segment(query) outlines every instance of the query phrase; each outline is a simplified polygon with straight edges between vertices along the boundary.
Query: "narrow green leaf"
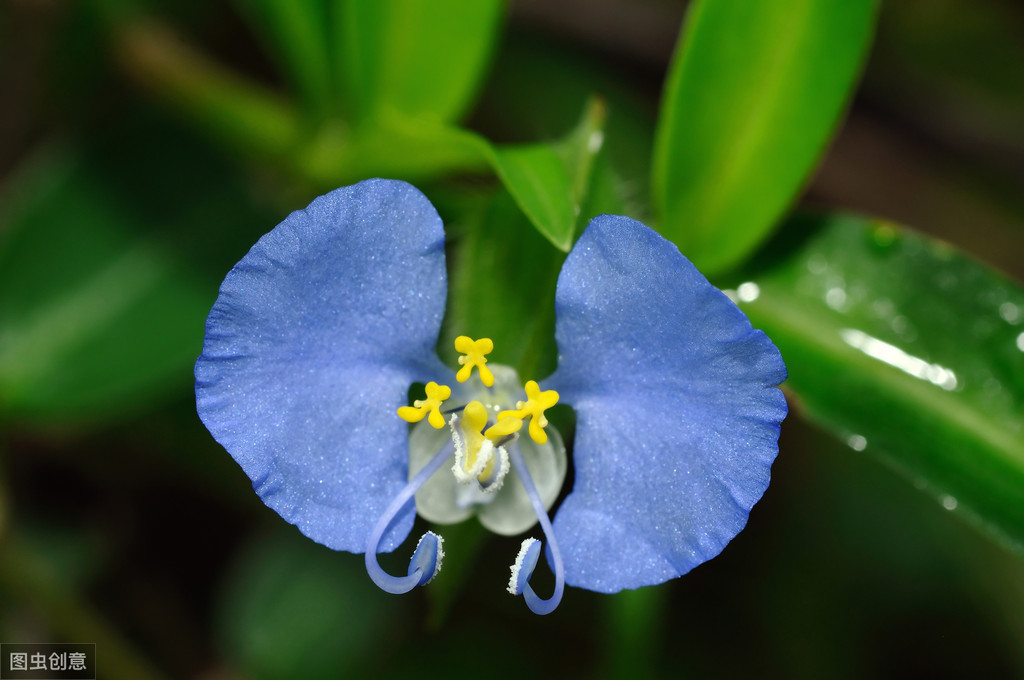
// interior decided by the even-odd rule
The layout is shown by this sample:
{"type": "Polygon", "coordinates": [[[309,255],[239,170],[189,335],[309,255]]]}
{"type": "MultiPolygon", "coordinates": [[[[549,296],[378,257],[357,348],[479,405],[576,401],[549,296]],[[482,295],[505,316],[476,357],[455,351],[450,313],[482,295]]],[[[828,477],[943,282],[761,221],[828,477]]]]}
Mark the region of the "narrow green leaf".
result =
{"type": "MultiPolygon", "coordinates": [[[[648,94],[636,83],[624,81],[599,62],[582,57],[561,42],[545,40],[535,35],[524,36],[512,33],[503,40],[502,48],[489,75],[479,108],[489,122],[511,138],[526,140],[556,139],[578,124],[581,108],[594,99],[593,93],[599,93],[607,108],[607,120],[604,126],[604,143],[596,161],[599,166],[604,162],[620,178],[616,181],[615,210],[599,210],[588,215],[585,205],[581,220],[604,211],[627,215],[651,224],[651,200],[649,182],[655,113],[650,104],[648,94]]],[[[602,198],[593,186],[589,194],[590,200],[602,198]]],[[[604,172],[597,166],[595,174],[604,172]]]]}
{"type": "Polygon", "coordinates": [[[699,0],[692,5],[668,76],[657,129],[652,182],[661,233],[675,241],[703,272],[712,275],[738,263],[764,239],[795,198],[828,142],[857,80],[873,33],[877,0],[699,0]]]}
{"type": "Polygon", "coordinates": [[[495,148],[492,156],[494,168],[502,182],[537,229],[559,249],[567,253],[571,247],[573,230],[576,217],[571,197],[572,189],[562,158],[552,145],[545,144],[527,145],[495,148]]]}
{"type": "Polygon", "coordinates": [[[603,127],[606,114],[604,102],[595,98],[588,103],[582,119],[575,129],[561,141],[555,144],[537,144],[491,148],[490,157],[495,171],[517,203],[537,229],[560,250],[568,252],[574,241],[583,204],[588,195],[596,159],[603,145],[604,137],[603,127]]]}
{"type": "Polygon", "coordinates": [[[787,253],[770,269],[750,272],[734,293],[756,326],[764,330],[780,348],[791,374],[787,385],[795,395],[797,408],[841,437],[854,451],[879,456],[937,499],[947,509],[965,517],[1016,550],[1024,550],[1024,344],[1024,289],[949,247],[887,223],[848,217],[795,220],[789,227],[795,232],[815,234],[798,248],[787,253]]]}
{"type": "Polygon", "coordinates": [[[569,194],[575,213],[579,214],[583,202],[587,196],[591,181],[595,160],[604,143],[604,129],[607,113],[605,101],[598,97],[592,97],[586,105],[582,119],[574,130],[561,142],[554,147],[561,158],[570,181],[569,194]]]}
{"type": "Polygon", "coordinates": [[[343,91],[354,119],[361,121],[389,112],[450,122],[458,119],[472,101],[487,66],[504,12],[502,0],[436,0],[429,2],[414,0],[381,0],[373,2],[345,0],[335,5],[336,58],[343,91]]]}
{"type": "Polygon", "coordinates": [[[329,102],[333,96],[332,55],[328,40],[327,20],[328,14],[325,0],[305,0],[298,2],[291,0],[236,0],[236,4],[267,43],[271,53],[314,117],[320,118],[328,112],[329,102]]]}

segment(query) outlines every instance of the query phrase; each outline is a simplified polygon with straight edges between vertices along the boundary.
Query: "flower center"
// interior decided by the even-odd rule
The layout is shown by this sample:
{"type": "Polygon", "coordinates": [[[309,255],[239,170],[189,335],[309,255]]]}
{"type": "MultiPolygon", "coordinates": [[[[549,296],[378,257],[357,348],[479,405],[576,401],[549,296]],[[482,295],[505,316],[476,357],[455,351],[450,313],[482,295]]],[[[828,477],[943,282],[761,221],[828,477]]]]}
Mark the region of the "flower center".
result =
{"type": "Polygon", "coordinates": [[[456,480],[462,484],[474,484],[483,492],[493,494],[500,490],[509,468],[509,459],[504,445],[515,438],[515,433],[522,427],[522,420],[509,419],[488,427],[488,412],[482,402],[473,400],[464,407],[461,416],[457,413],[453,414],[450,423],[452,437],[455,447],[455,462],[451,468],[456,480]]]}
{"type": "MultiPolygon", "coordinates": [[[[536,512],[509,457],[512,451],[519,451],[536,483],[544,508],[550,508],[560,492],[567,468],[564,445],[557,430],[546,432],[540,427],[538,417],[525,414],[531,423],[538,422],[538,428],[526,428],[518,412],[524,410],[530,400],[514,368],[492,363],[493,384],[489,388],[476,381],[453,388],[451,399],[441,407],[442,417],[449,423],[445,429],[435,429],[423,416],[410,432],[410,479],[427,465],[437,453],[447,447],[451,451],[446,470],[430,477],[415,493],[417,512],[423,519],[440,524],[450,524],[462,521],[475,514],[486,528],[501,535],[514,535],[526,531],[537,522],[536,512]],[[527,429],[540,429],[544,444],[527,434],[527,429]],[[514,412],[514,417],[502,416],[514,412]]],[[[543,419],[543,409],[535,409],[543,419]]]]}
{"type": "Polygon", "coordinates": [[[565,449],[558,431],[546,432],[545,410],[558,403],[559,395],[553,390],[543,391],[532,379],[523,386],[513,368],[495,364],[488,367],[486,356],[494,347],[490,339],[473,340],[461,335],[454,345],[462,354],[456,380],[466,384],[476,367],[480,381],[451,388],[430,381],[425,387],[426,397],[398,409],[397,416],[414,425],[410,434],[409,484],[393,502],[369,538],[366,556],[367,568],[374,581],[388,592],[405,592],[432,579],[441,567],[442,539],[431,531],[420,541],[406,577],[394,578],[381,570],[375,559],[380,540],[393,518],[414,497],[418,514],[429,521],[444,524],[459,522],[475,513],[486,528],[503,535],[521,534],[539,522],[547,538],[556,574],[555,596],[543,601],[533,593],[528,582],[541,551],[537,539],[526,539],[512,570],[511,593],[523,594],[531,609],[544,614],[556,607],[563,587],[561,560],[546,513],[559,494],[567,469],[565,449]],[[529,420],[528,437],[519,436],[525,421],[529,420]],[[439,471],[450,460],[451,474],[439,471]],[[525,391],[526,400],[517,399],[525,391]]]}

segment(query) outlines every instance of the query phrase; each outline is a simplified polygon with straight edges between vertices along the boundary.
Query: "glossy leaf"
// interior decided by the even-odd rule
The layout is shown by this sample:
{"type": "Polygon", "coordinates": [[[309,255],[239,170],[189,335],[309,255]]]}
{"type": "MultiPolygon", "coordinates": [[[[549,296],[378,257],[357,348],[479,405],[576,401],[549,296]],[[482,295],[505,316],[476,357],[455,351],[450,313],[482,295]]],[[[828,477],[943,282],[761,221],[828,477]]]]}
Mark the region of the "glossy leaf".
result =
{"type": "Polygon", "coordinates": [[[796,407],[840,436],[856,452],[879,456],[956,514],[962,515],[1016,550],[1024,550],[1024,359],[1024,289],[945,244],[928,239],[888,223],[848,217],[795,220],[788,228],[815,235],[780,258],[771,269],[750,272],[733,293],[756,326],[764,330],[781,349],[791,375],[787,385],[796,398],[796,407]]]}
{"type": "Polygon", "coordinates": [[[392,112],[449,122],[458,119],[469,105],[484,74],[504,11],[504,3],[499,0],[476,0],[469,2],[442,0],[426,3],[415,0],[384,0],[373,2],[346,0],[335,5],[334,22],[337,64],[343,90],[354,120],[364,120],[382,113],[392,112]]]}
{"type": "Polygon", "coordinates": [[[702,271],[712,275],[738,263],[760,243],[796,197],[824,149],[857,80],[872,36],[877,0],[700,0],[692,5],[667,80],[658,124],[652,182],[661,233],[673,240],[702,271]]]}

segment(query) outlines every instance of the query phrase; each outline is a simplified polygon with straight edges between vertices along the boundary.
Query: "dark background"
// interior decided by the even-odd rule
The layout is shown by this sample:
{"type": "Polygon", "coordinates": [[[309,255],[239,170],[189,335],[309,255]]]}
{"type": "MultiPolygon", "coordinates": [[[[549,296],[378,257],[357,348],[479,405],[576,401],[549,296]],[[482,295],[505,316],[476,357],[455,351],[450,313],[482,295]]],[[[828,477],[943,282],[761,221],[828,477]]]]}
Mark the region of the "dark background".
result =
{"type": "MultiPolygon", "coordinates": [[[[145,399],[85,418],[39,421],[15,413],[0,415],[0,640],[7,642],[95,642],[103,677],[253,678],[435,676],[675,677],[898,678],[1024,677],[1024,572],[1021,562],[888,470],[802,421],[798,404],[785,424],[771,488],[751,514],[749,526],[719,557],[668,585],[610,597],[569,588],[558,612],[540,619],[502,591],[516,540],[481,535],[471,526],[450,529],[451,545],[474,545],[470,569],[403,598],[379,593],[364,574],[361,556],[331,552],[305,539],[261,503],[239,469],[196,419],[189,374],[181,370],[145,399]]],[[[806,191],[804,204],[885,216],[950,242],[1020,280],[1024,271],[1024,4],[1010,0],[901,0],[884,3],[871,59],[845,122],[806,191]]],[[[243,152],[227,153],[145,92],[112,45],[107,28],[88,3],[14,0],[0,7],[0,201],[18,201],[29,174],[57,156],[99,168],[94,182],[127,198],[140,229],[169,245],[212,303],[219,280],[255,239],[296,206],[298,191],[243,152]],[[227,197],[208,199],[202,189],[215,182],[227,197]]],[[[574,123],[580,110],[545,109],[549,90],[566,87],[565,72],[581,91],[613,89],[631,104],[630,115],[653,126],[661,84],[686,4],[664,0],[512,1],[509,21],[468,126],[499,142],[554,138],[574,123]]],[[[262,81],[281,87],[270,58],[229,3],[192,1],[155,3],[152,12],[211,55],[262,81]]],[[[63,266],[50,256],[61,244],[42,243],[34,267],[63,266]]],[[[200,325],[180,331],[194,336],[198,355],[203,333],[200,325]]]]}

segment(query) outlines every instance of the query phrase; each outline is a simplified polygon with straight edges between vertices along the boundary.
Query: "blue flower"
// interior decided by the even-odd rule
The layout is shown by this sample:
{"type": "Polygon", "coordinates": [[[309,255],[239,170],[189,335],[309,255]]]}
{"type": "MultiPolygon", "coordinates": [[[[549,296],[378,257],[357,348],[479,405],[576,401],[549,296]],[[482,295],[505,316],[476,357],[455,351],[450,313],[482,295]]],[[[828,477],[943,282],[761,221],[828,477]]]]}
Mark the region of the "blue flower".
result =
{"type": "Polygon", "coordinates": [[[476,511],[484,525],[502,533],[520,533],[540,521],[557,585],[548,601],[535,596],[528,581],[540,555],[540,542],[527,538],[513,567],[510,588],[540,614],[557,607],[564,584],[606,593],[665,582],[716,556],[745,525],[750,510],[767,488],[786,402],[777,386],[787,375],[777,348],[670,243],[645,226],[626,217],[601,215],[590,223],[565,261],[556,289],[557,371],[540,385],[527,383],[528,395],[511,368],[485,364],[489,341],[460,338],[464,355],[458,383],[435,354],[446,300],[444,231],[436,211],[421,193],[402,181],[370,180],[323,195],[263,236],[226,277],[207,321],[204,346],[195,368],[198,413],[210,431],[244,469],[262,500],[313,540],[335,549],[365,554],[370,577],[387,591],[403,592],[430,580],[441,566],[441,538],[429,531],[420,541],[405,578],[388,575],[377,564],[377,553],[395,549],[410,533],[417,507],[427,519],[454,522],[476,511]],[[574,483],[551,524],[547,512],[560,491],[567,463],[559,435],[545,424],[541,401],[560,398],[575,409],[574,483]],[[412,383],[427,383],[428,398],[403,408],[412,383]],[[424,421],[411,429],[395,412],[424,421]],[[452,472],[439,470],[456,457],[452,472]]]}

